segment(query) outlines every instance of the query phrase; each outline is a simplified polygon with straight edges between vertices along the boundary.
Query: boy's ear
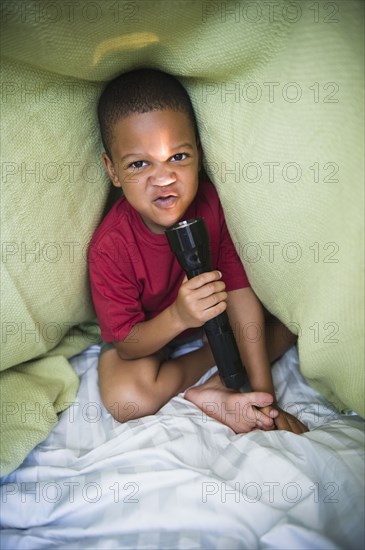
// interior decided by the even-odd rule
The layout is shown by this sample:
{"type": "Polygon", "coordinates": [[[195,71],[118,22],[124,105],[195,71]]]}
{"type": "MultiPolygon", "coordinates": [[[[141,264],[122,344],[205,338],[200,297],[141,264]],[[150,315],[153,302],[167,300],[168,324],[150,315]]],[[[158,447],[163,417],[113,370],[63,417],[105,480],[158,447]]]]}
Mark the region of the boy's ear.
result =
{"type": "Polygon", "coordinates": [[[117,175],[115,172],[114,166],[112,161],[106,153],[103,153],[102,158],[103,163],[106,169],[112,183],[115,187],[121,187],[121,183],[120,183],[117,175]]]}

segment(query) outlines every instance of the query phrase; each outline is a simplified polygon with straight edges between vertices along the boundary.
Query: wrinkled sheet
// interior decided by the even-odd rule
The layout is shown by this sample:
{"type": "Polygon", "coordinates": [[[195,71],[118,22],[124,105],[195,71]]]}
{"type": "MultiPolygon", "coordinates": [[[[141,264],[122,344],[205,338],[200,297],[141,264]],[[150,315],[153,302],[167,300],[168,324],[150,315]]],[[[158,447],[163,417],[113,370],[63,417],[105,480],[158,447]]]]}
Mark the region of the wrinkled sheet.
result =
{"type": "Polygon", "coordinates": [[[1,549],[136,549],[201,549],[357,549],[364,547],[364,486],[364,421],[356,415],[341,415],[321,396],[309,387],[299,372],[296,347],[292,348],[275,364],[273,373],[279,401],[283,407],[299,416],[312,430],[301,437],[284,431],[256,432],[239,436],[229,428],[208,417],[180,394],[171,400],[155,415],[121,424],[114,421],[101,404],[97,382],[97,362],[98,346],[93,346],[70,361],[82,379],[76,401],[63,413],[47,439],[37,446],[18,469],[1,480],[1,549]]]}

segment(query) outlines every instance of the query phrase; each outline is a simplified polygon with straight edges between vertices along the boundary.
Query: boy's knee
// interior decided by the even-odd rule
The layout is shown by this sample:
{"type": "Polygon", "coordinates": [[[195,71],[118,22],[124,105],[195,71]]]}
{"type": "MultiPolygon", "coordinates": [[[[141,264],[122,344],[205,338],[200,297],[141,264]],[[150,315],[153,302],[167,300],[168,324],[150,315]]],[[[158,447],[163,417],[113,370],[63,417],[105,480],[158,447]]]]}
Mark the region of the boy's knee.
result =
{"type": "Polygon", "coordinates": [[[102,354],[99,358],[98,372],[100,395],[105,407],[112,416],[118,421],[122,423],[156,413],[161,406],[154,390],[158,369],[160,365],[160,359],[156,356],[151,356],[140,359],[132,360],[124,360],[119,357],[116,349],[111,349],[102,354]]]}
{"type": "Polygon", "coordinates": [[[157,402],[155,394],[152,385],[145,381],[141,380],[137,380],[133,377],[127,376],[122,377],[118,380],[112,379],[108,379],[99,376],[99,385],[101,398],[105,407],[108,411],[117,421],[122,423],[156,413],[160,407],[157,402]]]}
{"type": "Polygon", "coordinates": [[[130,420],[135,420],[148,415],[155,414],[159,408],[151,397],[147,395],[145,391],[132,388],[128,386],[117,391],[108,392],[108,394],[102,398],[104,405],[113,418],[119,422],[124,423],[130,420]]]}
{"type": "Polygon", "coordinates": [[[127,400],[123,400],[120,395],[116,396],[117,397],[114,401],[110,394],[107,399],[103,401],[105,407],[115,420],[121,423],[124,423],[130,420],[135,420],[141,417],[140,406],[137,401],[131,399],[127,400]]]}

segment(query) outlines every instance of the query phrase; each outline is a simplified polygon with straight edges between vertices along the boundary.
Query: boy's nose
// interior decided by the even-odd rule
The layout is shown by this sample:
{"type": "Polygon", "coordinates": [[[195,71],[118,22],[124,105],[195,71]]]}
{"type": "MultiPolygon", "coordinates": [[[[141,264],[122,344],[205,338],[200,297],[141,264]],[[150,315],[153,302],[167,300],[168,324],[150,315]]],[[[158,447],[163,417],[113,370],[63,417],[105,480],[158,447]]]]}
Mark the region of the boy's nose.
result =
{"type": "Polygon", "coordinates": [[[151,185],[163,187],[175,182],[176,180],[176,176],[175,172],[171,169],[167,167],[162,166],[158,166],[150,176],[149,178],[149,182],[151,185]]]}

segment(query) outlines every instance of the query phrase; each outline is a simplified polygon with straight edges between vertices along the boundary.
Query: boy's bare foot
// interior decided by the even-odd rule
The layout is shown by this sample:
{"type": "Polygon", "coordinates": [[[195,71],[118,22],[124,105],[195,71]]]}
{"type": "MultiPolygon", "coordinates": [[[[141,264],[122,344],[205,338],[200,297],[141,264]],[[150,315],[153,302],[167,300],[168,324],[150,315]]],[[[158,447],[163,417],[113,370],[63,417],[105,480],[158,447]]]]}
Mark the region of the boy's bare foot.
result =
{"type": "Polygon", "coordinates": [[[224,387],[217,373],[200,386],[196,386],[188,389],[185,393],[184,397],[196,405],[207,415],[221,422],[229,427],[237,433],[246,433],[256,429],[270,430],[275,429],[275,424],[273,419],[279,414],[278,411],[268,408],[269,416],[256,408],[269,406],[274,401],[270,394],[262,392],[240,393],[224,387]]]}

